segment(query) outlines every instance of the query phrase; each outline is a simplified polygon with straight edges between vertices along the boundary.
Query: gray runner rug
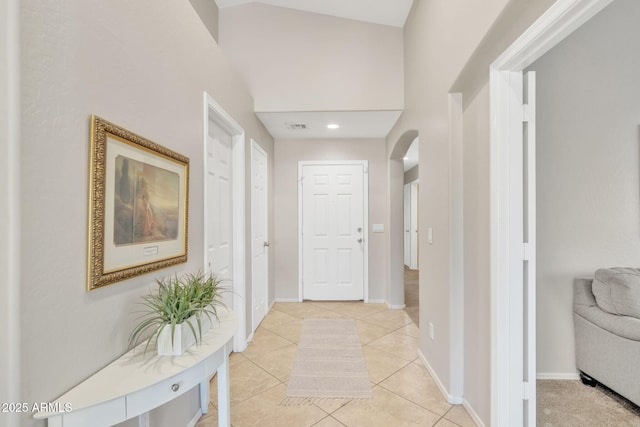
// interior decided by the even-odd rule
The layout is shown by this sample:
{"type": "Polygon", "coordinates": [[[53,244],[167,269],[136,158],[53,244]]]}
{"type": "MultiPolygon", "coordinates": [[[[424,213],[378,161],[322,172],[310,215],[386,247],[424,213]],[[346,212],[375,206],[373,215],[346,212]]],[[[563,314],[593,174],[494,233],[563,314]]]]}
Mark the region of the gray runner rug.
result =
{"type": "Polygon", "coordinates": [[[283,403],[287,405],[293,405],[331,400],[372,399],[372,389],[355,322],[351,319],[304,319],[303,326],[297,352],[287,390],[287,397],[283,403]]]}

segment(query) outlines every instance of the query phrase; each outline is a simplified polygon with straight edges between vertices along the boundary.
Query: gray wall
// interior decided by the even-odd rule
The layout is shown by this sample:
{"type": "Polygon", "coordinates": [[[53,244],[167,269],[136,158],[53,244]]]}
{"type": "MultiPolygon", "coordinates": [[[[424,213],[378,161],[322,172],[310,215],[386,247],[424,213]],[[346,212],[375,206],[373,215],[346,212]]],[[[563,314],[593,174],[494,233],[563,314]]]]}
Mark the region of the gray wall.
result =
{"type": "Polygon", "coordinates": [[[220,12],[220,46],[242,73],[255,99],[255,110],[260,112],[275,111],[316,111],[401,110],[403,106],[403,34],[401,28],[364,22],[269,5],[258,2],[247,2],[238,6],[222,8],[220,12]]]}
{"type": "Polygon", "coordinates": [[[538,284],[537,311],[538,373],[544,376],[561,377],[575,374],[572,308],[572,281],[575,276],[591,276],[597,268],[616,266],[638,267],[640,263],[640,84],[638,78],[640,67],[640,3],[636,0],[617,0],[530,67],[537,72],[537,170],[538,284]]]}
{"type": "Polygon", "coordinates": [[[298,296],[298,161],[323,160],[369,160],[369,296],[371,300],[385,300],[387,269],[386,254],[388,214],[386,207],[387,193],[387,163],[385,155],[385,142],[381,139],[315,140],[277,140],[275,144],[275,156],[274,197],[276,222],[274,243],[275,265],[276,299],[296,300],[298,296]],[[385,223],[385,233],[371,233],[372,223],[385,223]]]}
{"type": "Polygon", "coordinates": [[[416,165],[410,169],[405,172],[404,173],[404,184],[407,184],[417,180],[419,177],[419,165],[416,165]]]}
{"type": "MultiPolygon", "coordinates": [[[[128,336],[134,325],[136,304],[148,290],[154,278],[176,272],[195,272],[203,268],[203,136],[203,91],[208,92],[246,130],[247,142],[245,150],[249,153],[249,138],[256,138],[273,160],[273,141],[253,113],[253,100],[241,79],[222,54],[189,2],[167,2],[115,0],[107,2],[96,0],[21,1],[22,132],[21,181],[21,292],[20,317],[22,402],[50,402],[125,352],[128,336]],[[189,259],[186,263],[89,292],[85,290],[86,271],[89,116],[92,112],[190,158],[189,259]]],[[[152,416],[159,426],[187,425],[199,404],[196,390],[152,416]]],[[[45,426],[24,417],[20,426],[45,426]]],[[[247,184],[250,169],[247,155],[247,184]]]]}
{"type": "MultiPolygon", "coordinates": [[[[405,65],[405,110],[387,139],[387,152],[390,157],[402,142],[404,133],[414,130],[419,134],[419,230],[433,229],[433,245],[423,238],[419,240],[420,292],[420,329],[419,350],[448,394],[452,392],[452,381],[459,374],[457,366],[450,363],[463,350],[458,347],[452,348],[452,343],[458,343],[460,336],[452,336],[460,331],[463,318],[452,314],[451,264],[450,253],[460,248],[452,248],[450,242],[450,188],[456,188],[460,183],[449,185],[450,176],[449,93],[456,78],[501,13],[508,1],[504,0],[488,0],[481,2],[461,2],[415,1],[404,29],[405,65]],[[434,324],[434,340],[428,338],[429,323],[434,324]]],[[[476,354],[489,354],[491,342],[487,341],[464,344],[464,358],[477,362],[472,372],[465,372],[464,395],[455,397],[464,397],[477,418],[490,425],[490,410],[489,406],[490,384],[481,382],[479,372],[489,372],[488,356],[478,358],[476,354]],[[473,393],[466,390],[480,390],[473,393]]],[[[389,252],[392,265],[402,265],[402,231],[403,205],[401,196],[398,200],[391,200],[390,215],[393,230],[400,230],[390,237],[391,246],[401,250],[389,252]]],[[[489,336],[489,307],[471,306],[472,312],[464,315],[465,329],[477,329],[481,336],[489,336]],[[482,319],[476,323],[467,323],[467,318],[482,319]]],[[[476,293],[489,295],[489,276],[476,278],[476,293]]],[[[402,168],[398,177],[392,168],[389,181],[395,188],[403,182],[402,168]]],[[[484,262],[484,254],[477,252],[478,248],[470,248],[464,255],[478,256],[476,263],[484,262]]],[[[471,141],[485,135],[464,134],[471,141]]],[[[488,80],[488,66],[482,69],[483,79],[488,80]]],[[[478,108],[488,110],[488,102],[478,108]]],[[[460,307],[453,307],[456,314],[462,311],[460,307]]]]}
{"type": "Polygon", "coordinates": [[[490,385],[491,381],[491,321],[490,274],[490,250],[489,169],[489,88],[487,84],[464,112],[463,121],[463,183],[464,195],[463,206],[464,252],[464,345],[465,349],[464,366],[464,390],[465,398],[471,401],[487,426],[491,401],[490,385]]]}
{"type": "Polygon", "coordinates": [[[215,0],[189,0],[191,4],[198,14],[205,26],[216,42],[218,42],[219,22],[219,10],[215,0]]]}

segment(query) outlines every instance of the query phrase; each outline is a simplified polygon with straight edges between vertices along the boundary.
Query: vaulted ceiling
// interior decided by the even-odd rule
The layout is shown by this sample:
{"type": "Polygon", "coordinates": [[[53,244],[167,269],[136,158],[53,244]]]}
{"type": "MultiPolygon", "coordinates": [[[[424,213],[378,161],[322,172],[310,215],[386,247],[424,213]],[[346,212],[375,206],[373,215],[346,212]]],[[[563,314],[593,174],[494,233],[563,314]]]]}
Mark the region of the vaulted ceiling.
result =
{"type": "Polygon", "coordinates": [[[275,139],[385,138],[397,121],[403,109],[403,58],[402,31],[414,0],[215,0],[220,10],[220,44],[244,77],[254,97],[259,118],[275,139]]]}
{"type": "Polygon", "coordinates": [[[333,16],[379,24],[399,27],[403,27],[413,2],[413,0],[216,0],[218,7],[223,8],[248,3],[255,2],[333,16]]]}

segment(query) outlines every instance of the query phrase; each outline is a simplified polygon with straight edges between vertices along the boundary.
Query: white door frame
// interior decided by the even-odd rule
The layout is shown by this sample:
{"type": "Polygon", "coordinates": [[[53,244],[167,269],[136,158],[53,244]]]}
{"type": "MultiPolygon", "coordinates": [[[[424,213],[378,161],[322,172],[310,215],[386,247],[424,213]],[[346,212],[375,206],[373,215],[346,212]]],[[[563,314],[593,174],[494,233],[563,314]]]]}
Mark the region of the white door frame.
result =
{"type": "MultiPolygon", "coordinates": [[[[522,228],[522,205],[517,206],[523,195],[523,186],[510,186],[510,174],[519,167],[512,162],[511,144],[522,138],[522,132],[518,133],[522,126],[522,105],[518,106],[518,98],[522,97],[522,71],[614,0],[558,0],[493,63],[490,68],[491,124],[490,159],[491,223],[491,361],[492,365],[491,382],[491,425],[497,427],[514,427],[524,424],[522,401],[526,395],[535,393],[535,374],[527,388],[516,376],[522,375],[524,351],[521,341],[510,332],[510,323],[514,322],[513,316],[518,315],[517,324],[523,324],[522,299],[513,296],[522,293],[522,275],[514,281],[513,272],[515,263],[523,261],[523,245],[517,243],[512,235],[514,229],[522,228]],[[519,403],[510,396],[522,396],[519,403]]],[[[529,358],[535,359],[535,354],[528,354],[529,358]]]]}
{"type": "Polygon", "coordinates": [[[302,198],[302,174],[304,166],[325,165],[355,165],[362,166],[364,175],[363,184],[363,215],[364,261],[363,272],[364,302],[368,304],[369,298],[368,252],[369,236],[368,218],[369,214],[368,181],[368,160],[348,160],[346,161],[299,161],[298,164],[298,282],[298,301],[303,302],[303,269],[302,271],[303,257],[302,226],[303,203],[302,198]]]}
{"type": "Polygon", "coordinates": [[[403,189],[403,198],[404,206],[403,210],[404,232],[404,255],[404,265],[408,268],[411,264],[411,195],[411,183],[405,183],[403,189]]]}
{"type": "Polygon", "coordinates": [[[410,259],[409,268],[415,270],[419,270],[419,253],[418,234],[419,212],[419,198],[418,191],[419,181],[417,179],[408,184],[410,185],[410,259]]]}
{"type": "MultiPolygon", "coordinates": [[[[234,336],[233,351],[240,352],[245,350],[247,346],[247,335],[246,326],[247,322],[246,305],[245,228],[246,224],[245,213],[245,133],[243,128],[209,95],[205,91],[204,96],[203,120],[204,124],[203,147],[204,152],[203,159],[204,164],[203,177],[203,195],[207,194],[207,181],[206,177],[207,169],[207,155],[206,150],[209,131],[209,117],[232,134],[232,212],[233,217],[232,246],[232,272],[233,310],[238,318],[238,330],[234,336]]],[[[204,202],[204,236],[208,235],[208,220],[207,203],[204,202]]],[[[203,266],[206,265],[206,236],[204,240],[204,255],[203,266]]]]}
{"type": "MultiPolygon", "coordinates": [[[[266,177],[267,181],[265,187],[265,197],[268,203],[268,156],[266,152],[255,140],[251,139],[251,175],[253,181],[254,175],[253,170],[254,166],[253,149],[255,149],[265,156],[267,163],[266,177]]],[[[269,251],[267,248],[265,251],[265,291],[265,315],[269,312],[269,251]]],[[[268,248],[269,239],[268,228],[268,205],[265,203],[265,242],[268,248]]],[[[256,276],[254,269],[253,256],[253,245],[252,248],[252,267],[252,308],[253,306],[253,296],[254,294],[253,289],[255,289],[253,282],[256,276]]],[[[254,225],[254,221],[253,210],[252,212],[251,219],[252,241],[253,243],[254,225]]],[[[252,311],[251,330],[258,326],[254,325],[253,312],[253,308],[252,311]]],[[[253,204],[253,192],[252,190],[251,196],[252,206],[253,204]]],[[[251,187],[253,189],[253,182],[252,180],[251,187]]]]}

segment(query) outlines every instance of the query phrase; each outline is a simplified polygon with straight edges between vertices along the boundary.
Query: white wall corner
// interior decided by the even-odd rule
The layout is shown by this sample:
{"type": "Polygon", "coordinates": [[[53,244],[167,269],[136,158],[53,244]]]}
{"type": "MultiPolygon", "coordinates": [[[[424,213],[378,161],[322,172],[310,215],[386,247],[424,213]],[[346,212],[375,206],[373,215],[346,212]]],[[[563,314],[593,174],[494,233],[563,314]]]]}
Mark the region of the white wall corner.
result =
{"type": "Polygon", "coordinates": [[[420,360],[426,368],[432,377],[442,394],[449,404],[454,404],[456,405],[465,403],[462,396],[455,396],[450,394],[441,381],[438,376],[429,363],[424,355],[421,350],[418,350],[418,356],[420,360]]]}

